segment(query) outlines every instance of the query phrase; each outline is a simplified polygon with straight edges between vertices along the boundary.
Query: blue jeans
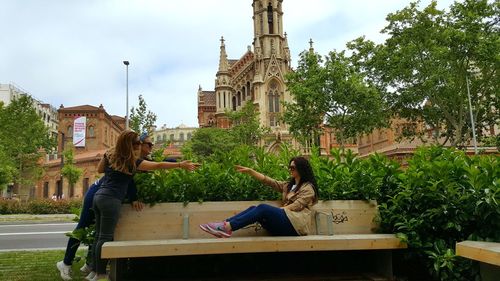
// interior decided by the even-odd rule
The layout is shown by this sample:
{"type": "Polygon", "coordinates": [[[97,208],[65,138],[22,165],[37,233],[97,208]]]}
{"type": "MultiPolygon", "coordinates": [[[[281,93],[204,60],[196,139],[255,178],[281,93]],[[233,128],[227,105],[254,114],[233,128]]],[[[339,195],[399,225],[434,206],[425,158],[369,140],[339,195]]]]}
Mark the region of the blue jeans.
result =
{"type": "Polygon", "coordinates": [[[122,204],[121,200],[116,198],[105,195],[97,194],[94,198],[93,208],[96,216],[94,246],[94,261],[91,268],[98,274],[106,274],[107,260],[101,258],[102,245],[106,242],[113,241],[114,233],[120,214],[122,204]]]}
{"type": "Polygon", "coordinates": [[[291,223],[283,209],[265,204],[260,204],[257,206],[252,206],[240,213],[226,220],[230,223],[232,230],[236,231],[237,230],[254,223],[259,222],[265,230],[266,229],[271,235],[278,236],[298,236],[298,234],[291,223]]]}
{"type": "MultiPolygon", "coordinates": [[[[84,198],[82,209],[77,226],[76,226],[75,230],[85,228],[93,224],[95,219],[94,213],[91,209],[93,202],[94,196],[96,192],[100,186],[100,181],[90,186],[84,198]]],[[[64,264],[68,265],[72,264],[79,246],[80,244],[80,240],[71,237],[68,241],[66,250],[64,258],[64,264]]],[[[89,246],[86,262],[88,265],[91,260],[92,255],[91,246],[89,246]]]]}

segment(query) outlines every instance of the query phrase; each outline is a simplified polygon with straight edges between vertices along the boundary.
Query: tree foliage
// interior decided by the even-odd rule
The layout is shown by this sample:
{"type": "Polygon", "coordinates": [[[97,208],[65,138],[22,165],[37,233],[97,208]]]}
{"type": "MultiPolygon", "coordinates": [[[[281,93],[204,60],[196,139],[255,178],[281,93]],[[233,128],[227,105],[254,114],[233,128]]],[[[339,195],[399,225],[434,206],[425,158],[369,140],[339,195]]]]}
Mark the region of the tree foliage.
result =
{"type": "Polygon", "coordinates": [[[290,125],[290,131],[301,140],[306,140],[312,136],[314,140],[321,132],[323,123],[334,130],[339,143],[343,146],[349,138],[355,138],[361,134],[369,133],[375,128],[384,127],[388,116],[385,109],[385,104],[382,98],[381,90],[372,83],[368,82],[365,77],[352,62],[352,58],[341,52],[332,51],[325,58],[325,63],[319,54],[305,51],[301,55],[298,69],[287,76],[287,87],[294,99],[293,103],[285,103],[286,109],[284,116],[285,122],[290,125]]]}
{"type": "Polygon", "coordinates": [[[233,135],[227,129],[215,128],[200,128],[195,131],[191,139],[185,143],[182,149],[183,154],[186,158],[190,158],[198,160],[203,160],[209,158],[216,158],[225,152],[233,150],[238,144],[233,135]]]}
{"type": "Polygon", "coordinates": [[[284,102],[285,110],[283,116],[284,121],[288,124],[290,133],[304,145],[306,145],[317,138],[321,133],[324,120],[324,115],[327,110],[327,96],[325,86],[325,72],[322,66],[323,60],[320,54],[309,51],[303,51],[300,55],[297,69],[291,72],[286,75],[286,86],[294,101],[290,103],[284,102]]]}
{"type": "Polygon", "coordinates": [[[33,184],[41,175],[42,171],[38,162],[42,156],[43,152],[52,150],[55,146],[55,140],[50,137],[48,129],[38,115],[32,105],[33,101],[31,97],[23,95],[13,101],[7,106],[0,106],[0,157],[4,159],[1,164],[2,176],[22,185],[33,184]]]}
{"type": "Polygon", "coordinates": [[[327,57],[325,65],[326,75],[325,86],[327,94],[328,108],[326,114],[326,124],[334,130],[338,142],[342,147],[348,139],[357,138],[359,135],[371,133],[373,129],[387,126],[388,115],[386,110],[386,106],[383,100],[381,91],[374,85],[366,81],[365,76],[357,70],[350,57],[346,56],[344,51],[340,52],[331,51],[327,57]]]}
{"type": "Polygon", "coordinates": [[[137,108],[133,107],[131,108],[130,117],[130,129],[138,133],[147,132],[150,136],[152,133],[153,127],[157,119],[156,114],[151,111],[147,109],[147,105],[142,95],[139,95],[138,100],[139,98],[139,104],[137,108]]]}
{"type": "Polygon", "coordinates": [[[500,43],[499,22],[500,2],[483,0],[467,0],[461,3],[456,2],[446,11],[437,9],[435,0],[421,10],[416,2],[401,10],[387,16],[388,25],[381,31],[389,36],[383,44],[377,45],[361,37],[350,43],[349,47],[354,53],[356,65],[375,85],[390,90],[386,98],[396,116],[415,122],[424,121],[426,125],[440,131],[440,136],[455,146],[461,146],[471,139],[472,128],[470,120],[467,93],[467,79],[470,80],[470,92],[476,127],[479,136],[500,121],[499,106],[499,85],[500,43]]]}
{"type": "Polygon", "coordinates": [[[258,118],[259,115],[254,104],[249,101],[238,111],[227,111],[226,114],[231,122],[231,127],[229,133],[233,136],[234,140],[238,143],[244,144],[252,146],[256,145],[262,137],[267,131],[267,130],[261,127],[258,118]]]}
{"type": "Polygon", "coordinates": [[[72,148],[67,148],[63,153],[64,161],[64,165],[62,169],[61,168],[61,173],[68,181],[70,188],[73,188],[76,182],[77,182],[81,175],[83,171],[82,169],[78,168],[73,164],[75,164],[73,150],[72,148]]]}

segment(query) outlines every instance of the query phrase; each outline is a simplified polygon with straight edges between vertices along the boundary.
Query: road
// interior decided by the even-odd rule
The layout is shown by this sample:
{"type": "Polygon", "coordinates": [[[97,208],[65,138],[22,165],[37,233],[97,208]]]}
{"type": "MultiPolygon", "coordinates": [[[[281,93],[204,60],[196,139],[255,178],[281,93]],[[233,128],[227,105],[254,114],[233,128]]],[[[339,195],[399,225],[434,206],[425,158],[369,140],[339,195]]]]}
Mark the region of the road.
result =
{"type": "Polygon", "coordinates": [[[65,249],[68,237],[64,234],[73,230],[77,223],[38,223],[16,224],[4,224],[0,225],[0,252],[19,250],[40,249],[56,249],[54,248],[65,249]]]}

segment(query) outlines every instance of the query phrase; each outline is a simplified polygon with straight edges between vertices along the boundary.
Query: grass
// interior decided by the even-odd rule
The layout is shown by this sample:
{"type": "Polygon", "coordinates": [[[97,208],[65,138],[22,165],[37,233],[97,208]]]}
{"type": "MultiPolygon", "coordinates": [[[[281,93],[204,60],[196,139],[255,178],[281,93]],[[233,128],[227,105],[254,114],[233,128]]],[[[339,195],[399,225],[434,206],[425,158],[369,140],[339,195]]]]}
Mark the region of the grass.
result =
{"type": "MultiPolygon", "coordinates": [[[[56,267],[56,263],[64,258],[64,250],[51,250],[49,251],[30,251],[4,252],[0,253],[0,280],[19,281],[47,281],[62,280],[56,267]]],[[[81,258],[78,262],[74,262],[72,267],[73,271],[73,280],[84,280],[84,276],[78,269],[83,266],[84,258],[81,258]]],[[[84,257],[85,251],[80,249],[77,253],[77,257],[84,257]]]]}

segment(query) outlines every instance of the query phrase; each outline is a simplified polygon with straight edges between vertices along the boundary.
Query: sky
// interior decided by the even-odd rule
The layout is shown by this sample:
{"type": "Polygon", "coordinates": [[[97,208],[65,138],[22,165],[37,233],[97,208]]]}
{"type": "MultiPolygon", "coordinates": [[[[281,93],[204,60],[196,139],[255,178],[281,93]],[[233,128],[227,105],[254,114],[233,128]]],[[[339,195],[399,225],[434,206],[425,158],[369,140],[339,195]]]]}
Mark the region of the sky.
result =
{"type": "MultiPolygon", "coordinates": [[[[177,127],[181,124],[197,128],[197,92],[199,84],[205,90],[213,90],[215,77],[218,68],[220,37],[224,35],[228,59],[239,59],[253,42],[252,0],[43,0],[0,0],[0,84],[14,84],[30,94],[36,99],[58,108],[62,104],[67,107],[87,104],[97,106],[102,104],[109,114],[126,116],[126,68],[122,61],[129,60],[129,107],[137,106],[139,94],[144,96],[148,109],[157,114],[157,126],[177,127]]],[[[287,34],[292,57],[292,66],[296,65],[299,53],[309,48],[309,38],[313,39],[315,51],[323,55],[333,50],[344,50],[346,43],[362,35],[380,44],[386,38],[380,32],[386,25],[385,17],[390,13],[405,8],[411,1],[395,0],[283,0],[283,26],[287,34]]],[[[452,0],[438,0],[438,8],[446,8],[452,4],[452,0]]],[[[427,5],[431,0],[421,0],[421,6],[427,5]]]]}

